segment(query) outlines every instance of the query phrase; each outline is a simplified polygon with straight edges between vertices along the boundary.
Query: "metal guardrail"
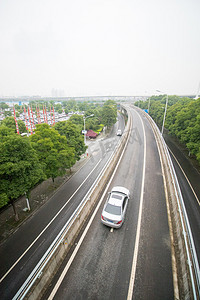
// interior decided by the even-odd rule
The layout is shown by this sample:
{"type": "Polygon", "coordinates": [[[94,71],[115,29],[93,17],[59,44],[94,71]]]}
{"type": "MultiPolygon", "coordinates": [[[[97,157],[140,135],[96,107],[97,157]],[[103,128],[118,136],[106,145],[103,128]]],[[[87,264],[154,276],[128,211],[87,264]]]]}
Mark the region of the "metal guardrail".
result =
{"type": "Polygon", "coordinates": [[[183,233],[186,251],[187,253],[187,261],[189,268],[190,276],[192,287],[194,299],[200,299],[200,272],[198,260],[195,247],[192,233],[185,206],[181,191],[177,177],[171,158],[166,144],[162,136],[162,141],[165,151],[168,162],[170,166],[171,175],[171,177],[175,179],[173,183],[176,188],[175,190],[177,194],[177,202],[179,210],[179,214],[180,216],[183,233]],[[198,293],[197,295],[196,288],[196,284],[197,286],[198,293]],[[194,268],[194,273],[193,271],[194,268]]]}
{"type": "Polygon", "coordinates": [[[52,243],[38,263],[33,270],[24,283],[18,291],[13,298],[13,300],[20,300],[25,298],[27,294],[35,283],[38,278],[42,275],[44,269],[51,259],[60,245],[61,245],[66,238],[66,236],[70,229],[73,225],[75,221],[79,216],[87,202],[90,200],[90,197],[98,185],[107,169],[112,162],[114,158],[118,153],[122,145],[125,140],[129,130],[130,119],[128,123],[126,127],[128,130],[125,130],[125,134],[119,141],[114,150],[112,154],[96,179],[85,196],[71,216],[52,243]]]}
{"type": "Polygon", "coordinates": [[[195,300],[200,299],[200,270],[197,256],[192,233],[187,214],[184,202],[179,184],[175,170],[169,153],[168,148],[162,135],[160,131],[154,121],[149,115],[145,113],[153,127],[156,132],[156,134],[160,139],[167,161],[171,176],[172,182],[174,189],[179,212],[179,215],[181,222],[182,231],[184,239],[184,243],[186,251],[187,262],[189,269],[191,284],[192,288],[193,296],[195,300]]]}

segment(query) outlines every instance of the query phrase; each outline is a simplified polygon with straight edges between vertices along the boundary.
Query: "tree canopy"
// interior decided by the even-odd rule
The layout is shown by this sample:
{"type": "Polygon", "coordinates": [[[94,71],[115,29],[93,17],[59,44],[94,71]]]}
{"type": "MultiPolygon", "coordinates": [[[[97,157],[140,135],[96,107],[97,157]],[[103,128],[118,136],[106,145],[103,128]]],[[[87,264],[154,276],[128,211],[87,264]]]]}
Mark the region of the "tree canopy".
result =
{"type": "MultiPolygon", "coordinates": [[[[13,129],[14,132],[18,132],[16,130],[16,125],[14,117],[10,116],[12,117],[7,117],[3,120],[1,121],[0,126],[4,125],[5,126],[10,128],[13,129]]],[[[19,132],[22,133],[27,132],[25,124],[22,120],[18,120],[17,122],[18,124],[19,132]]]]}
{"type": "Polygon", "coordinates": [[[44,169],[44,173],[46,174],[47,178],[51,177],[53,181],[57,176],[61,176],[65,174],[67,168],[71,168],[76,161],[75,156],[75,152],[74,148],[68,145],[66,137],[59,134],[57,130],[44,123],[45,124],[40,124],[36,126],[35,134],[30,137],[31,144],[36,151],[40,162],[44,169]]]}
{"type": "Polygon", "coordinates": [[[54,128],[58,131],[60,135],[65,136],[67,141],[68,146],[73,148],[75,151],[75,159],[78,160],[79,160],[81,155],[86,152],[86,147],[84,143],[84,139],[83,135],[80,134],[80,128],[79,126],[74,124],[72,120],[71,122],[71,117],[70,120],[56,123],[54,128]]]}
{"type": "Polygon", "coordinates": [[[0,150],[1,154],[0,161],[0,206],[3,206],[9,202],[13,203],[13,200],[17,199],[20,196],[27,192],[37,183],[45,178],[44,174],[38,159],[36,152],[32,147],[28,138],[25,137],[23,138],[17,134],[13,134],[13,133],[5,135],[5,127],[2,127],[0,133],[0,150]]]}
{"type": "Polygon", "coordinates": [[[4,110],[9,108],[9,105],[4,102],[0,102],[0,109],[4,110]]]}
{"type": "MultiPolygon", "coordinates": [[[[197,159],[200,163],[200,98],[196,100],[188,98],[183,98],[176,96],[168,96],[168,104],[165,123],[165,128],[168,129],[169,133],[177,137],[188,149],[192,154],[196,156],[197,159]]],[[[150,98],[150,106],[149,113],[158,125],[161,126],[163,121],[165,105],[166,101],[166,95],[162,96],[154,96],[150,98]]],[[[135,104],[138,105],[142,108],[146,109],[148,108],[149,100],[144,102],[140,101],[135,104]]]]}
{"type": "Polygon", "coordinates": [[[117,117],[117,106],[114,100],[109,100],[108,101],[107,100],[103,106],[102,111],[102,123],[106,125],[109,129],[113,124],[115,124],[117,117]]]}

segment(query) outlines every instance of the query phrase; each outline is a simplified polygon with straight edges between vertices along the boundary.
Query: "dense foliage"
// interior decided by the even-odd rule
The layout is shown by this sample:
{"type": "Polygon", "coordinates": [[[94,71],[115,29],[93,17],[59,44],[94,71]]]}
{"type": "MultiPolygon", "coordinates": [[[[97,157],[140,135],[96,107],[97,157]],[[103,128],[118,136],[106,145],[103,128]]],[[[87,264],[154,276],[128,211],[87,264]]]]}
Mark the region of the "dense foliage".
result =
{"type": "MultiPolygon", "coordinates": [[[[8,127],[13,129],[14,132],[17,132],[16,128],[16,124],[14,118],[15,117],[9,116],[11,117],[6,117],[3,121],[2,119],[1,125],[4,125],[8,127]]],[[[18,124],[19,132],[21,133],[26,132],[26,128],[25,124],[22,120],[18,120],[17,122],[18,124]]]]}
{"type": "MultiPolygon", "coordinates": [[[[16,127],[14,117],[6,117],[0,124],[0,150],[1,154],[0,161],[0,208],[11,202],[13,206],[17,220],[17,212],[14,205],[14,200],[20,196],[25,194],[29,195],[31,189],[38,183],[48,178],[52,178],[53,182],[57,176],[61,176],[66,173],[66,169],[70,169],[80,157],[86,151],[86,147],[84,143],[84,137],[82,133],[84,126],[83,118],[85,117],[86,129],[92,129],[99,133],[105,126],[110,127],[116,122],[117,110],[116,102],[110,100],[101,105],[97,105],[86,103],[78,103],[72,100],[55,106],[55,110],[63,110],[63,107],[69,111],[76,111],[74,110],[84,111],[84,115],[73,114],[69,120],[56,123],[53,127],[45,123],[36,125],[35,133],[29,137],[23,137],[16,133],[16,127]]],[[[18,124],[20,133],[27,132],[26,127],[23,121],[18,120],[18,124]]],[[[45,104],[32,102],[33,111],[37,105],[42,106],[45,104]]],[[[7,105],[2,102],[1,109],[8,109],[7,105]]],[[[22,107],[16,104],[15,109],[21,111],[22,107]]],[[[49,102],[45,105],[51,105],[56,103],[49,102]]]]}
{"type": "MultiPolygon", "coordinates": [[[[86,119],[86,130],[92,129],[94,131],[98,133],[101,132],[104,126],[110,128],[114,124],[116,123],[117,113],[117,105],[115,101],[111,100],[106,101],[103,105],[97,104],[99,103],[91,104],[86,102],[80,103],[76,103],[76,101],[72,100],[71,101],[67,101],[65,105],[69,105],[68,107],[68,111],[75,111],[77,108],[80,111],[84,110],[84,116],[86,119]]],[[[83,117],[77,115],[73,115],[70,119],[74,124],[79,125],[82,130],[83,128],[83,117]]]]}
{"type": "MultiPolygon", "coordinates": [[[[195,155],[198,161],[200,162],[200,98],[196,100],[188,98],[182,98],[175,96],[169,96],[168,100],[168,104],[165,123],[165,128],[168,129],[169,133],[175,136],[187,147],[191,154],[195,155]]],[[[166,101],[166,95],[157,97],[155,95],[148,100],[144,102],[140,101],[135,104],[141,107],[141,108],[146,109],[149,107],[149,113],[158,125],[161,126],[163,121],[165,105],[166,101]]]]}
{"type": "Polygon", "coordinates": [[[108,100],[104,105],[102,109],[102,123],[106,125],[109,129],[116,121],[117,115],[117,110],[116,103],[114,101],[110,100],[108,100]]]}
{"type": "Polygon", "coordinates": [[[49,124],[43,124],[37,125],[36,129],[34,134],[30,136],[31,145],[35,150],[38,156],[39,161],[44,170],[44,172],[47,178],[51,177],[53,181],[56,177],[64,175],[67,169],[71,168],[74,164],[76,160],[75,159],[75,150],[67,144],[67,140],[65,136],[61,136],[58,131],[48,125],[49,124]]]}
{"type": "MultiPolygon", "coordinates": [[[[17,134],[14,133],[8,129],[4,126],[0,126],[0,154],[1,152],[0,161],[0,207],[4,206],[9,202],[14,205],[14,200],[25,193],[28,193],[31,188],[37,183],[45,178],[43,171],[38,159],[36,152],[32,147],[28,138],[26,137],[23,138],[17,134]]],[[[16,219],[18,218],[16,213],[16,219]]]]}
{"type": "Polygon", "coordinates": [[[64,121],[56,123],[54,128],[57,130],[60,135],[65,137],[68,147],[70,147],[74,152],[74,156],[75,160],[79,160],[81,155],[85,152],[87,147],[85,146],[84,142],[83,135],[79,134],[81,133],[80,127],[72,122],[71,119],[66,122],[64,121]]]}

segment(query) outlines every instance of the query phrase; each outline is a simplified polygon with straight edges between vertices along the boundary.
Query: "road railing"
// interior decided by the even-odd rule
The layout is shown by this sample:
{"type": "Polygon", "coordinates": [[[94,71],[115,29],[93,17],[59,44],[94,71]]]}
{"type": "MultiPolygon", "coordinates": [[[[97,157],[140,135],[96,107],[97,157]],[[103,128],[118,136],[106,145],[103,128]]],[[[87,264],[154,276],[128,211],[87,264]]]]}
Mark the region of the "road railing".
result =
{"type": "Polygon", "coordinates": [[[191,229],[186,211],[184,202],[179,184],[173,164],[169,153],[168,148],[162,135],[159,129],[154,121],[148,114],[144,112],[144,113],[151,125],[158,145],[159,150],[164,171],[165,181],[166,179],[167,194],[170,210],[170,215],[172,222],[172,231],[174,243],[171,247],[175,247],[175,255],[176,263],[179,294],[182,299],[200,299],[200,270],[197,256],[193,238],[191,229]]]}
{"type": "Polygon", "coordinates": [[[128,118],[126,126],[123,134],[107,162],[91,187],[76,209],[52,243],[26,280],[14,297],[13,300],[22,299],[39,299],[50,281],[55,274],[67,253],[73,245],[75,240],[93,208],[97,202],[107,183],[110,176],[111,176],[130,134],[131,126],[131,117],[128,109],[123,106],[123,111],[126,111],[128,118]]]}

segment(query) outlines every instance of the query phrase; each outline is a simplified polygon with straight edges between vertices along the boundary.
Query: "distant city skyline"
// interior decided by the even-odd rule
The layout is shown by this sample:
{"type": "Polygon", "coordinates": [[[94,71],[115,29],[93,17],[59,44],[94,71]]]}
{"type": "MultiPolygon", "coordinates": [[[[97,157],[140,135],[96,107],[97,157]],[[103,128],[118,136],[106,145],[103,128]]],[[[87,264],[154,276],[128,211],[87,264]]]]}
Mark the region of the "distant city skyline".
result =
{"type": "MultiPolygon", "coordinates": [[[[154,95],[167,94],[163,91],[162,93],[155,92],[151,94],[146,92],[145,92],[142,94],[124,95],[90,95],[82,96],[84,95],[74,96],[69,96],[65,93],[64,89],[55,89],[53,88],[49,94],[45,95],[35,94],[9,95],[1,95],[0,93],[0,99],[7,98],[51,98],[82,98],[101,97],[140,97],[138,96],[146,97],[154,95]]],[[[169,94],[168,95],[187,96],[192,96],[196,97],[198,94],[200,98],[200,88],[199,90],[200,83],[196,92],[184,94],[176,94],[178,93],[169,94]]]]}
{"type": "Polygon", "coordinates": [[[54,97],[64,97],[65,96],[65,92],[64,89],[57,89],[53,88],[51,91],[51,96],[54,97]]]}
{"type": "Polygon", "coordinates": [[[20,0],[16,1],[6,0],[0,0],[0,34],[1,38],[0,57],[1,64],[0,81],[0,97],[30,96],[37,95],[43,97],[60,96],[73,97],[106,96],[155,95],[157,89],[170,95],[196,95],[200,79],[200,16],[200,0],[143,0],[139,1],[135,0],[73,0],[42,0],[20,0]]]}

